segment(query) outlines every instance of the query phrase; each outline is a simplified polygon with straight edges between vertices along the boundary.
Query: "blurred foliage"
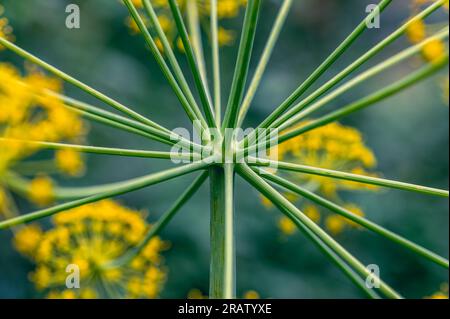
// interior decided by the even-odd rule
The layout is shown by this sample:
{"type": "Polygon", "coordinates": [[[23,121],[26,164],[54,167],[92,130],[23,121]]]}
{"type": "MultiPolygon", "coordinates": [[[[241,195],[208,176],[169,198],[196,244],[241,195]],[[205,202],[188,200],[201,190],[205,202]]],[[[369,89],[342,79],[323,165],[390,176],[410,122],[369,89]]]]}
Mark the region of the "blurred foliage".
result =
{"type": "MultiPolygon", "coordinates": [[[[188,123],[169,87],[140,37],[131,35],[125,23],[127,11],[117,0],[0,0],[6,9],[19,45],[140,112],[171,128],[184,126],[188,123]],[[81,9],[81,30],[65,29],[65,6],[69,3],[79,4],[81,9]]],[[[288,238],[280,235],[277,225],[278,215],[267,210],[262,204],[256,192],[243,181],[238,180],[237,207],[237,238],[238,296],[249,290],[257,291],[262,298],[360,298],[362,294],[315,247],[300,234],[288,238]]],[[[390,178],[448,189],[449,140],[448,107],[443,103],[441,87],[435,78],[425,83],[347,119],[343,124],[357,128],[363,133],[365,142],[374,152],[378,160],[377,171],[390,178]]],[[[299,85],[354,27],[365,13],[366,6],[374,1],[364,0],[304,0],[296,2],[259,92],[249,114],[248,125],[253,127],[299,85]]],[[[345,201],[355,203],[363,209],[367,217],[448,258],[448,202],[442,199],[392,190],[361,194],[349,192],[341,195],[345,201]]],[[[209,252],[209,206],[205,187],[180,213],[161,235],[164,240],[170,240],[172,248],[163,254],[168,270],[167,281],[162,298],[185,298],[193,287],[208,292],[209,252]]],[[[438,291],[441,283],[448,282],[448,272],[373,234],[359,230],[341,233],[336,239],[367,264],[378,264],[381,269],[381,277],[407,297],[420,298],[438,291]]],[[[87,157],[87,173],[83,179],[58,180],[61,184],[70,186],[95,184],[121,180],[167,167],[167,163],[137,159],[113,158],[93,155],[87,157]]],[[[12,249],[11,232],[1,231],[0,236],[0,298],[30,298],[38,296],[27,276],[34,266],[12,249]]],[[[189,184],[189,177],[120,197],[121,201],[131,208],[149,210],[149,222],[154,221],[189,184]]],[[[329,78],[392,31],[409,16],[408,1],[396,1],[382,17],[381,29],[369,30],[325,76],[329,78]]],[[[88,140],[90,145],[155,149],[161,147],[146,140],[92,123],[88,140]]],[[[328,110],[367,94],[406,73],[413,65],[403,64],[368,82],[328,106],[328,110]]],[[[264,5],[255,48],[255,56],[262,50],[279,2],[266,0],[264,5]]],[[[235,61],[236,46],[222,48],[224,91],[228,89],[235,61]]],[[[375,64],[407,44],[407,39],[401,39],[370,63],[375,64]]],[[[97,101],[66,84],[65,91],[68,95],[99,105],[97,101]]],[[[0,60],[12,61],[20,68],[24,62],[9,52],[0,52],[0,60]]],[[[227,28],[238,30],[243,16],[227,22],[227,28]]],[[[29,212],[36,208],[17,198],[20,211],[29,212]]]]}

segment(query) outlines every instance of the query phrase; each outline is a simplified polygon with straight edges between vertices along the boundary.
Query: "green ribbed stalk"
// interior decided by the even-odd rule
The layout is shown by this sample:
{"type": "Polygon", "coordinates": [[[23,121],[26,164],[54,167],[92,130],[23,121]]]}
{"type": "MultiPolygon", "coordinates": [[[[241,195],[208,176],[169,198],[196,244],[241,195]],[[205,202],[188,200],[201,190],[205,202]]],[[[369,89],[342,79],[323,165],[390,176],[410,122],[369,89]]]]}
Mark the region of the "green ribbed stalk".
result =
{"type": "Polygon", "coordinates": [[[210,291],[209,295],[211,299],[230,299],[235,298],[235,253],[234,230],[234,205],[233,201],[234,175],[234,164],[225,164],[224,167],[214,167],[210,168],[211,205],[211,235],[210,233],[211,246],[210,291]]]}

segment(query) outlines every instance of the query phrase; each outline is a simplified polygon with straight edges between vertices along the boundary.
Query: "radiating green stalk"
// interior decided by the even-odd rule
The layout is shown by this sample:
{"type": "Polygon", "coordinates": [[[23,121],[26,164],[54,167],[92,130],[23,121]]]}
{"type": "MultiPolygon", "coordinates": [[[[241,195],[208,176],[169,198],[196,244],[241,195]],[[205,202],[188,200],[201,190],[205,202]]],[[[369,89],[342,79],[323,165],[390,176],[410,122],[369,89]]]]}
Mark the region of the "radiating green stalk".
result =
{"type": "Polygon", "coordinates": [[[201,100],[207,123],[211,127],[215,127],[214,111],[209,97],[206,83],[203,80],[200,71],[198,63],[196,60],[194,51],[190,41],[188,33],[186,29],[181,12],[175,0],[168,0],[180,37],[182,40],[188,61],[189,64],[194,77],[194,80],[201,100]]]}
{"type": "Polygon", "coordinates": [[[261,0],[249,0],[247,6],[241,38],[233,81],[222,128],[234,128],[236,127],[239,108],[241,104],[245,88],[253,47],[256,31],[260,8],[261,4],[261,0]]]}
{"type": "MultiPolygon", "coordinates": [[[[425,45],[432,40],[443,40],[449,37],[449,27],[447,26],[435,35],[430,37],[418,44],[410,47],[393,56],[379,64],[369,69],[341,86],[315,103],[308,106],[309,107],[299,109],[297,114],[293,114],[284,121],[276,121],[276,126],[282,131],[298,123],[302,120],[328,103],[365,81],[396,65],[421,52],[425,45]]],[[[307,103],[302,102],[301,105],[306,105],[307,103]]]]}
{"type": "Polygon", "coordinates": [[[194,154],[189,154],[155,151],[139,150],[115,148],[80,145],[73,144],[59,143],[40,141],[19,140],[15,139],[3,138],[0,137],[0,142],[17,141],[33,146],[39,147],[41,149],[64,150],[73,150],[78,152],[96,154],[110,155],[128,157],[134,157],[158,159],[177,160],[191,160],[194,156],[194,154]]]}
{"type": "Polygon", "coordinates": [[[203,116],[191,91],[185,77],[177,60],[171,45],[163,29],[162,28],[157,15],[150,0],[143,0],[144,7],[146,12],[160,39],[164,49],[164,53],[165,53],[173,69],[175,78],[178,82],[183,93],[191,106],[197,117],[202,123],[203,128],[207,128],[207,124],[203,117],[203,116]]]}
{"type": "Polygon", "coordinates": [[[176,80],[169,67],[165,61],[154,40],[147,28],[139,13],[131,0],[123,0],[129,11],[132,17],[138,26],[143,37],[154,57],[161,69],[164,75],[173,89],[176,95],[177,96],[190,120],[193,122],[200,120],[197,115],[192,106],[188,101],[182,90],[176,80]]]}
{"type": "MultiPolygon", "coordinates": [[[[367,21],[372,20],[378,12],[374,11],[367,16],[352,32],[310,76],[278,107],[264,121],[259,127],[266,128],[277,119],[290,107],[294,104],[296,100],[302,96],[329,68],[333,65],[362,34],[367,28],[367,21]]],[[[392,0],[383,0],[378,4],[379,12],[383,12],[386,7],[392,3],[392,0]]]]}
{"type": "Polygon", "coordinates": [[[186,203],[198,190],[203,184],[208,177],[208,172],[206,171],[200,175],[174,203],[162,216],[157,222],[153,224],[141,242],[130,250],[123,256],[111,262],[103,267],[107,269],[112,268],[121,267],[130,263],[138,256],[141,252],[147,245],[151,239],[160,234],[160,233],[168,224],[179,211],[186,203]]]}
{"type": "Polygon", "coordinates": [[[5,39],[0,37],[0,45],[1,45],[27,60],[41,67],[67,82],[72,84],[77,87],[89,94],[95,97],[116,109],[140,122],[145,124],[149,126],[149,127],[163,129],[160,125],[156,123],[118,102],[67,74],[58,69],[12,43],[5,39]]]}
{"type": "Polygon", "coordinates": [[[277,127],[282,123],[312,103],[318,98],[338,84],[361,66],[379,53],[385,48],[404,34],[409,26],[413,21],[422,20],[434,12],[442,6],[444,1],[437,1],[412,18],[376,45],[338,74],[302,101],[287,112],[272,121],[273,122],[266,127],[277,127]]]}
{"type": "Polygon", "coordinates": [[[448,58],[447,56],[437,61],[429,64],[398,81],[384,88],[373,94],[358,101],[320,118],[312,121],[302,127],[294,129],[282,134],[278,137],[269,139],[250,146],[240,151],[240,154],[247,154],[253,152],[259,148],[267,148],[275,142],[280,144],[288,140],[305,133],[315,128],[328,124],[348,115],[388,98],[412,86],[436,73],[448,63],[448,58]]]}
{"type": "Polygon", "coordinates": [[[257,90],[260,84],[265,71],[272,54],[275,45],[278,39],[292,4],[292,0],[284,0],[272,29],[266,45],[254,75],[240,109],[238,118],[238,122],[237,127],[241,126],[244,120],[254,98],[257,90]]]}
{"type": "Polygon", "coordinates": [[[210,278],[210,293],[209,297],[212,299],[230,299],[235,298],[235,265],[234,218],[234,164],[225,164],[224,167],[210,167],[211,199],[211,255],[210,278]]]}
{"type": "MultiPolygon", "coordinates": [[[[302,230],[308,229],[313,233],[359,274],[362,278],[374,278],[379,284],[379,288],[376,288],[387,297],[397,299],[402,297],[381,279],[373,274],[359,261],[329,235],[304,214],[294,205],[265,181],[246,165],[239,165],[238,168],[240,175],[256,188],[263,195],[271,201],[289,218],[302,230]]],[[[315,239],[310,237],[311,241],[315,239]]]]}
{"type": "Polygon", "coordinates": [[[60,212],[87,204],[95,202],[108,198],[124,194],[178,177],[203,169],[209,166],[206,161],[202,161],[171,169],[170,169],[138,178],[122,183],[118,183],[115,188],[105,192],[52,207],[44,209],[28,214],[0,222],[0,230],[9,228],[18,225],[30,222],[47,217],[48,217],[60,212]]]}
{"type": "Polygon", "coordinates": [[[205,148],[202,145],[194,143],[177,134],[166,129],[159,131],[135,121],[107,111],[98,108],[88,104],[62,95],[58,95],[66,104],[70,109],[84,117],[104,124],[137,134],[141,135],[168,145],[173,145],[179,142],[185,147],[199,153],[205,148]]]}
{"type": "Polygon", "coordinates": [[[321,168],[278,161],[272,161],[263,159],[259,160],[254,158],[250,158],[249,165],[254,166],[266,166],[275,167],[278,169],[307,174],[309,174],[350,181],[366,184],[397,189],[407,191],[444,197],[449,197],[449,191],[407,183],[368,176],[321,168]]]}
{"type": "Polygon", "coordinates": [[[296,129],[291,130],[281,135],[278,140],[280,144],[288,140],[305,133],[313,129],[338,120],[341,118],[388,98],[414,85],[428,77],[434,74],[448,64],[448,56],[446,56],[440,60],[425,66],[417,71],[387,87],[382,89],[375,93],[358,101],[329,114],[312,121],[304,126],[296,129]]]}
{"type": "Polygon", "coordinates": [[[431,261],[445,268],[449,268],[449,264],[448,260],[425,248],[393,232],[388,230],[381,226],[363,217],[359,216],[344,208],[316,194],[285,179],[269,173],[265,172],[260,175],[266,179],[286,189],[312,201],[368,229],[394,242],[431,261]]]}
{"type": "Polygon", "coordinates": [[[202,80],[206,88],[206,92],[208,96],[211,105],[211,97],[209,91],[205,59],[203,51],[202,37],[201,32],[199,15],[198,8],[198,0],[187,0],[186,6],[189,34],[199,70],[202,80]]]}
{"type": "Polygon", "coordinates": [[[219,43],[218,34],[218,15],[217,0],[211,0],[211,44],[212,48],[213,70],[214,99],[214,105],[216,125],[219,128],[221,124],[222,110],[221,82],[220,59],[219,43]]]}

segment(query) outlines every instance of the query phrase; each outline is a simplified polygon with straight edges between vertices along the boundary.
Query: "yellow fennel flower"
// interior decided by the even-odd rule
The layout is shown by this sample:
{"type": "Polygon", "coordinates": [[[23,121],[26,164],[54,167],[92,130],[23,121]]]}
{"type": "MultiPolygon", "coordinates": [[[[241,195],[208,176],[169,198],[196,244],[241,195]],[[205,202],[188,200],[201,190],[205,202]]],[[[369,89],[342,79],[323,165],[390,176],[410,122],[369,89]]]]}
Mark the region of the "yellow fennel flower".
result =
{"type": "Polygon", "coordinates": [[[30,249],[32,238],[36,238],[35,229],[28,229],[18,233],[15,238],[16,248],[29,257],[37,265],[30,277],[37,289],[41,290],[49,298],[156,298],[162,289],[166,276],[166,271],[164,267],[161,252],[167,249],[168,245],[158,237],[153,238],[130,264],[113,267],[107,265],[123,255],[141,241],[151,226],[144,219],[142,213],[127,208],[110,199],[79,207],[60,213],[53,218],[54,227],[40,234],[40,238],[37,242],[37,247],[30,249]],[[80,289],[67,289],[66,282],[68,274],[66,270],[69,265],[76,266],[79,272],[80,284],[80,289]]]}
{"type": "MultiPolygon", "coordinates": [[[[167,0],[151,1],[157,15],[162,28],[172,45],[177,48],[180,52],[184,52],[184,48],[178,35],[176,25],[171,13],[169,4],[167,0]]],[[[247,0],[217,0],[217,12],[219,21],[236,18],[240,13],[241,9],[247,5],[247,0]]],[[[201,27],[209,25],[208,21],[210,17],[211,7],[211,2],[208,0],[179,0],[178,3],[181,11],[185,16],[189,7],[188,2],[192,1],[196,4],[201,27]]],[[[232,44],[235,39],[235,35],[233,31],[225,29],[223,26],[219,26],[219,31],[218,35],[219,41],[219,45],[224,46],[232,44]]],[[[138,10],[142,19],[151,32],[155,33],[145,12],[142,0],[134,0],[132,1],[138,10]]],[[[133,34],[141,32],[132,18],[126,18],[126,24],[133,34]]],[[[155,35],[155,42],[162,53],[163,51],[161,40],[155,35]]]]}
{"type": "Polygon", "coordinates": [[[60,150],[56,152],[55,157],[56,164],[59,169],[64,173],[71,176],[77,176],[82,174],[85,168],[83,160],[80,153],[76,151],[67,149],[65,150],[60,150]]]}
{"type": "Polygon", "coordinates": [[[42,237],[43,233],[41,228],[36,223],[31,225],[25,226],[21,228],[15,233],[14,240],[14,246],[18,252],[26,256],[33,256],[40,241],[42,237]]]}
{"type": "Polygon", "coordinates": [[[46,176],[39,176],[32,180],[29,186],[29,194],[30,200],[40,206],[44,206],[48,205],[52,203],[54,199],[54,188],[52,180],[46,176]]]}
{"type": "Polygon", "coordinates": [[[346,219],[339,215],[333,214],[332,214],[325,219],[325,225],[328,230],[334,235],[338,235],[339,234],[343,231],[345,227],[347,222],[346,219]]]}
{"type": "MultiPolygon", "coordinates": [[[[363,136],[357,129],[342,125],[338,123],[333,123],[311,131],[290,140],[278,146],[278,149],[270,154],[274,159],[310,166],[354,173],[359,175],[376,176],[376,174],[370,172],[376,165],[376,159],[372,150],[365,145],[363,136]]],[[[306,188],[336,203],[357,215],[363,217],[364,213],[361,208],[352,203],[347,203],[340,198],[340,191],[354,190],[377,191],[378,187],[354,182],[334,179],[327,177],[306,174],[288,173],[282,173],[285,177],[306,188]]],[[[323,219],[323,226],[335,236],[348,228],[359,228],[357,224],[339,215],[330,214],[330,212],[318,206],[305,203],[303,198],[286,192],[285,196],[292,202],[298,202],[303,213],[314,222],[320,224],[323,219]]],[[[278,227],[284,235],[294,235],[296,228],[295,223],[284,217],[278,220],[278,227]]],[[[267,209],[272,207],[270,201],[263,197],[262,202],[267,209]]],[[[309,122],[299,124],[300,128],[309,122]]]]}
{"type": "MultiPolygon", "coordinates": [[[[41,147],[29,142],[34,141],[59,142],[78,142],[83,139],[86,133],[85,125],[79,115],[67,108],[61,99],[54,94],[50,95],[48,92],[62,94],[62,82],[40,72],[36,69],[29,69],[24,75],[14,66],[0,62],[0,188],[8,190],[6,183],[2,183],[6,176],[19,175],[15,168],[23,162],[32,170],[31,176],[37,177],[31,182],[23,187],[25,191],[19,193],[28,195],[30,200],[40,205],[48,205],[53,199],[52,184],[50,178],[42,178],[37,175],[45,174],[47,167],[43,170],[37,166],[33,166],[33,161],[28,159],[40,151],[41,147]]],[[[51,161],[51,157],[55,156],[55,166],[68,175],[73,176],[81,174],[85,168],[80,156],[71,151],[63,151],[54,153],[47,152],[45,160],[51,161]]],[[[0,208],[0,212],[12,211],[4,205],[0,208]]]]}
{"type": "Polygon", "coordinates": [[[442,284],[439,291],[431,295],[432,296],[424,297],[427,299],[449,299],[448,290],[448,284],[444,283],[446,284],[442,284]]]}

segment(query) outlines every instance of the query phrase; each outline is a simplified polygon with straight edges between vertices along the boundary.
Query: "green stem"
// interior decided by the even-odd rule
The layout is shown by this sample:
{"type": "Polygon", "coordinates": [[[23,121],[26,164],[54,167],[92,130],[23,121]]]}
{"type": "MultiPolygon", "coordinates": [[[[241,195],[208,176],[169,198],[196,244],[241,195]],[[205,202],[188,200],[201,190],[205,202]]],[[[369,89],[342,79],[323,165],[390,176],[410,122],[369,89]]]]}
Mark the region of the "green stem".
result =
{"type": "Polygon", "coordinates": [[[370,221],[363,217],[359,216],[344,208],[316,194],[287,180],[267,172],[261,172],[262,177],[282,187],[314,202],[370,230],[390,240],[435,263],[445,268],[449,268],[449,264],[448,260],[427,249],[416,244],[409,240],[370,221]]]}
{"type": "Polygon", "coordinates": [[[168,224],[178,212],[186,203],[198,190],[203,184],[208,177],[208,172],[206,171],[200,175],[174,203],[162,216],[156,223],[152,225],[150,229],[141,242],[136,246],[127,252],[125,255],[118,259],[112,261],[103,267],[108,268],[112,268],[121,267],[128,264],[134,260],[141,252],[147,245],[151,239],[160,234],[160,233],[168,224]]]}
{"type": "Polygon", "coordinates": [[[379,291],[388,297],[396,299],[401,298],[401,296],[382,280],[373,274],[358,260],[322,229],[312,221],[294,205],[265,181],[246,165],[239,165],[238,168],[240,175],[256,188],[259,192],[270,200],[289,218],[302,230],[308,229],[313,233],[355,270],[362,278],[374,278],[379,284],[379,291]]]}
{"type": "Polygon", "coordinates": [[[253,47],[256,31],[259,13],[261,4],[261,0],[249,0],[247,6],[238,54],[230,95],[227,106],[224,121],[221,129],[230,128],[234,128],[236,127],[239,108],[241,104],[245,88],[253,47]]]}
{"type": "Polygon", "coordinates": [[[273,50],[278,39],[288,14],[292,5],[292,0],[284,0],[282,7],[280,9],[277,17],[262,55],[254,75],[240,109],[237,127],[240,127],[245,119],[245,118],[257,91],[269,61],[272,55],[273,50]]]}
{"type": "Polygon", "coordinates": [[[138,113],[132,110],[120,103],[98,91],[76,79],[53,66],[47,63],[35,56],[12,43],[5,39],[0,37],[0,45],[1,45],[27,60],[43,68],[56,76],[88,93],[123,113],[152,128],[164,129],[163,127],[138,113]]]}
{"type": "Polygon", "coordinates": [[[9,228],[21,224],[30,222],[50,216],[63,211],[116,196],[124,194],[156,184],[203,169],[209,166],[206,161],[202,161],[171,169],[152,174],[117,184],[115,188],[105,192],[84,198],[41,210],[14,218],[0,222],[0,230],[9,228]]]}
{"type": "Polygon", "coordinates": [[[211,104],[210,98],[207,92],[208,92],[206,83],[204,82],[200,72],[198,63],[196,60],[194,51],[190,41],[188,33],[186,29],[181,12],[175,0],[169,0],[169,4],[178,30],[179,35],[182,40],[188,61],[190,67],[193,74],[195,83],[200,96],[207,122],[210,127],[215,127],[214,111],[211,104]]]}
{"type": "Polygon", "coordinates": [[[233,198],[234,180],[234,171],[233,164],[225,164],[225,167],[210,167],[211,199],[211,257],[210,280],[210,298],[215,299],[230,299],[235,298],[235,250],[233,222],[234,216],[233,198]]]}
{"type": "Polygon", "coordinates": [[[278,169],[296,172],[321,176],[337,179],[345,180],[372,185],[391,188],[424,194],[433,195],[444,197],[449,197],[449,191],[417,185],[413,184],[390,180],[368,176],[361,175],[327,169],[302,165],[278,161],[262,160],[251,158],[248,165],[255,166],[266,166],[275,167],[278,169]]]}

